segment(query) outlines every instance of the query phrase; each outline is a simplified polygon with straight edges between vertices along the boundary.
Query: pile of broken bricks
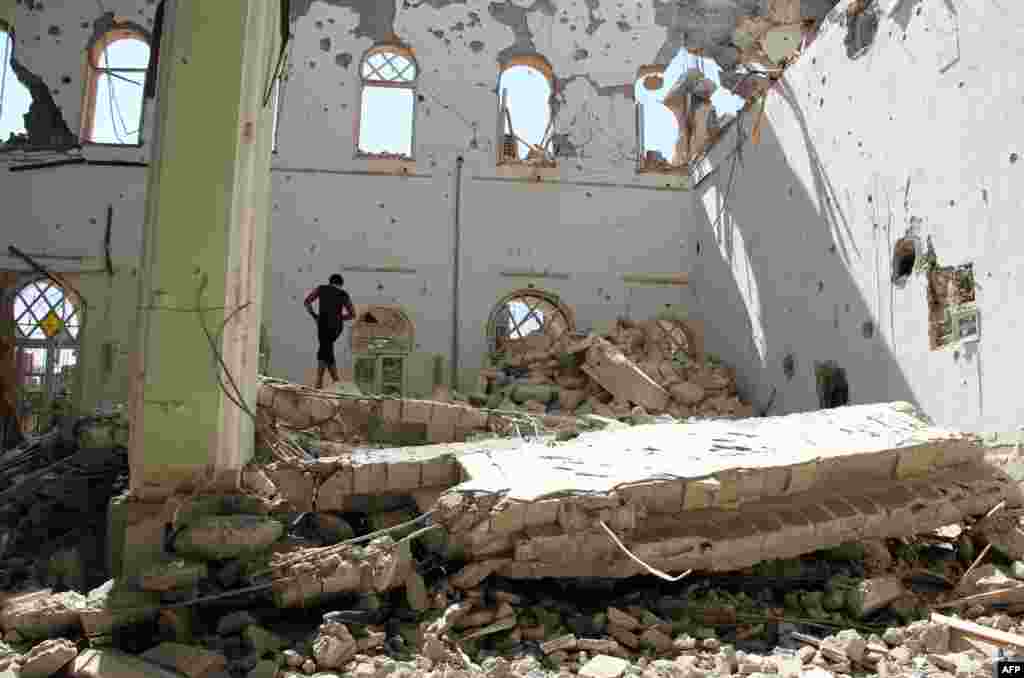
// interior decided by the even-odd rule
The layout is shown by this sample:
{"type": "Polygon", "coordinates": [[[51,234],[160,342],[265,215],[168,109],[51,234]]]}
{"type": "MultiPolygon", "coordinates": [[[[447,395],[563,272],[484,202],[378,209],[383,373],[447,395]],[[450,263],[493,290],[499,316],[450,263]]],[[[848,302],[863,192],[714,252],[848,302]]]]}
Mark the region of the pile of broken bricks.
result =
{"type": "MultiPolygon", "coordinates": [[[[46,597],[41,592],[6,599],[0,619],[6,644],[0,644],[0,670],[25,678],[67,675],[76,678],[105,678],[109,676],[299,678],[310,675],[395,676],[544,676],[675,678],[767,674],[832,678],[866,673],[908,677],[917,672],[978,678],[991,675],[994,648],[1024,649],[1024,620],[992,610],[1003,599],[992,594],[1010,587],[1019,601],[1024,584],[991,564],[975,567],[952,592],[917,594],[918,610],[908,617],[871,604],[859,610],[863,619],[846,619],[844,625],[798,619],[796,610],[772,610],[766,593],[749,596],[715,589],[716,582],[695,577],[670,590],[641,581],[628,593],[587,594],[588,602],[554,598],[549,591],[484,577],[477,567],[456,572],[429,592],[420,611],[411,602],[412,592],[361,597],[357,610],[327,611],[314,607],[300,629],[250,600],[229,612],[222,606],[209,615],[164,605],[149,643],[132,655],[82,631],[65,599],[64,608],[37,606],[32,617],[11,612],[46,597]],[[973,621],[929,613],[928,607],[969,607],[973,621]],[[977,602],[980,590],[990,596],[987,605],[977,602]],[[390,619],[372,613],[386,608],[390,619]]],[[[878,567],[881,552],[905,553],[898,543],[876,542],[858,549],[851,545],[791,562],[736,573],[716,581],[734,588],[739,581],[770,588],[769,570],[804,569],[783,588],[805,580],[821,563],[832,563],[831,572],[856,572],[878,567]]],[[[195,569],[173,568],[161,574],[151,571],[144,579],[148,588],[188,590],[198,575],[195,569]]],[[[892,579],[894,572],[909,572],[916,563],[898,561],[890,555],[887,570],[875,569],[859,588],[871,591],[870,581],[892,579]]],[[[118,625],[153,623],[148,617],[119,618],[118,625]]],[[[1016,563],[1006,571],[1024,573],[1024,563],[1016,563]]]]}
{"type": "Polygon", "coordinates": [[[490,383],[486,406],[499,411],[522,410],[537,414],[556,413],[568,416],[596,415],[613,419],[630,418],[634,423],[650,421],[650,416],[668,414],[676,419],[724,417],[753,417],[754,409],[737,398],[735,370],[723,365],[716,356],[704,353],[702,332],[698,323],[666,316],[640,322],[620,319],[613,330],[603,335],[591,334],[582,338],[564,334],[555,339],[539,333],[504,343],[504,356],[498,366],[483,373],[490,383]]]}

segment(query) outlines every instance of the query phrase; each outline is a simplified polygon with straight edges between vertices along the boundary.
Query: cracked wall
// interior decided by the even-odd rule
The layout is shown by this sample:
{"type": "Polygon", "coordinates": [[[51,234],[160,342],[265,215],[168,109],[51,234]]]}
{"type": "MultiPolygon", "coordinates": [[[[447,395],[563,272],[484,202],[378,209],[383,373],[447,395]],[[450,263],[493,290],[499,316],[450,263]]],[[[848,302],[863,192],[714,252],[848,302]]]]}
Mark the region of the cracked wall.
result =
{"type": "MultiPolygon", "coordinates": [[[[977,4],[880,0],[869,7],[878,23],[873,38],[850,44],[858,19],[847,15],[847,1],[836,7],[817,38],[769,96],[759,145],[744,143],[741,162],[735,162],[736,129],[726,136],[712,154],[713,173],[696,192],[701,253],[695,260],[694,287],[708,331],[707,344],[723,346],[722,357],[738,367],[740,380],[761,406],[776,392],[772,414],[818,407],[814,363],[833,361],[846,372],[851,404],[902,399],[915,401],[941,425],[982,432],[1008,432],[1019,424],[1016,367],[1024,240],[1015,224],[1022,207],[1020,141],[1002,132],[1024,109],[1016,81],[1024,60],[1019,49],[1019,27],[1024,25],[1024,7],[1002,3],[977,4]],[[907,277],[893,276],[894,247],[901,238],[933,243],[939,267],[974,263],[981,332],[979,341],[930,352],[927,274],[920,269],[907,277]]],[[[749,137],[753,121],[748,119],[742,129],[749,137]]]]}

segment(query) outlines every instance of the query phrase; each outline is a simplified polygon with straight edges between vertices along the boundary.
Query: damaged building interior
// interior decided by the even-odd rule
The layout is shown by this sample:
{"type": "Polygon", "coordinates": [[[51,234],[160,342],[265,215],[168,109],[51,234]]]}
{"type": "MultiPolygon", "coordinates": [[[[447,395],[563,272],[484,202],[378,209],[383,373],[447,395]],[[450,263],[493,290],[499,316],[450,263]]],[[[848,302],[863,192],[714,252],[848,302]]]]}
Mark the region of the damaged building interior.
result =
{"type": "Polygon", "coordinates": [[[0,678],[474,677],[701,678],[779,674],[787,678],[990,677],[1003,655],[1024,654],[1024,477],[1013,317],[1024,236],[1001,215],[1021,212],[1011,179],[1022,170],[1014,115],[1020,115],[1024,2],[994,0],[0,0],[0,678]],[[318,384],[318,325],[307,316],[307,294],[338,273],[355,310],[336,343],[338,375],[318,384]]]}

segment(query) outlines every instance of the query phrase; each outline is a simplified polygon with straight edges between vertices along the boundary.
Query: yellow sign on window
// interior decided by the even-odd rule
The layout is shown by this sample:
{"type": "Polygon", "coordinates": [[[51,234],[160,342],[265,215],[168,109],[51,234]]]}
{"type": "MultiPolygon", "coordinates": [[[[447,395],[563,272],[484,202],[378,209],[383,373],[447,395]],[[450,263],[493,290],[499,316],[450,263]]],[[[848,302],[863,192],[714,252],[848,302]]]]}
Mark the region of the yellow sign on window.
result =
{"type": "Polygon", "coordinates": [[[64,323],[56,313],[52,309],[40,322],[40,326],[47,338],[52,338],[62,331],[64,327],[64,323]]]}

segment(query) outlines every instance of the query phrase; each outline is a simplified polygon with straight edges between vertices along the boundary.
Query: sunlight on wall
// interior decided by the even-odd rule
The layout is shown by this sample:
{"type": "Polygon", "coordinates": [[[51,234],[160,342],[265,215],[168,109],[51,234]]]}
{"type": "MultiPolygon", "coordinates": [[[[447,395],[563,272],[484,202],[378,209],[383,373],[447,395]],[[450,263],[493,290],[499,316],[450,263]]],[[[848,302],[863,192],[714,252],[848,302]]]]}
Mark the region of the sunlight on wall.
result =
{"type": "Polygon", "coordinates": [[[14,42],[10,34],[4,30],[0,30],[0,94],[0,143],[7,142],[11,134],[25,134],[25,129],[23,116],[27,113],[32,100],[30,92],[16,77],[10,65],[14,47],[14,42]]]}
{"type": "Polygon", "coordinates": [[[729,266],[738,291],[745,305],[750,325],[751,338],[762,366],[766,365],[767,348],[766,339],[761,312],[762,308],[758,284],[751,260],[741,230],[737,228],[727,211],[718,218],[724,207],[720,193],[716,186],[710,186],[702,197],[703,205],[708,218],[714,228],[714,235],[724,261],[729,266]]]}

